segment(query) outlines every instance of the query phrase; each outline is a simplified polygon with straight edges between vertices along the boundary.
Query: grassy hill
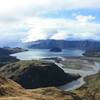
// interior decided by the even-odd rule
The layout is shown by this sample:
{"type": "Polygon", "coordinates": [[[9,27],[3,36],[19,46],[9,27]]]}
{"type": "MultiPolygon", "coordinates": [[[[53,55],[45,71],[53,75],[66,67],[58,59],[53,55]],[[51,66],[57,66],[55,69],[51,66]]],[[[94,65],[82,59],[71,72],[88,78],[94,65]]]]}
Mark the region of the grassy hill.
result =
{"type": "Polygon", "coordinates": [[[44,88],[33,89],[27,90],[23,88],[18,84],[11,80],[3,77],[1,75],[0,78],[0,100],[100,100],[100,78],[99,80],[100,76],[100,72],[96,74],[88,77],[86,79],[85,77],[86,84],[84,85],[80,88],[76,90],[72,91],[67,91],[69,92],[62,91],[54,87],[50,87],[44,88]]]}
{"type": "Polygon", "coordinates": [[[0,74],[1,74],[6,77],[12,79],[20,84],[25,88],[31,89],[32,88],[44,87],[51,86],[59,86],[67,83],[77,79],[80,78],[80,75],[69,74],[65,73],[62,69],[55,64],[50,62],[43,61],[37,60],[32,60],[28,61],[19,61],[14,63],[8,64],[4,66],[0,69],[0,74]]]}

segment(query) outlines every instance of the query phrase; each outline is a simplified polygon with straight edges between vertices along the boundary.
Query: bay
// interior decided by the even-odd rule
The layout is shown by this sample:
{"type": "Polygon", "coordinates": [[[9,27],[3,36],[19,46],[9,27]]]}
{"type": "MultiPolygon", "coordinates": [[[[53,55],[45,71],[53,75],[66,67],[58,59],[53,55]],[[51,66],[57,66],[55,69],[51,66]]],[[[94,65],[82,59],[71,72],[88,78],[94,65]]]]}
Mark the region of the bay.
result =
{"type": "Polygon", "coordinates": [[[59,57],[69,57],[82,56],[82,55],[84,52],[85,51],[79,50],[66,50],[68,49],[64,50],[66,49],[62,50],[62,52],[50,52],[50,50],[48,49],[31,49],[28,51],[22,52],[13,54],[10,56],[16,56],[18,59],[23,60],[28,60],[37,59],[46,58],[59,57]]]}

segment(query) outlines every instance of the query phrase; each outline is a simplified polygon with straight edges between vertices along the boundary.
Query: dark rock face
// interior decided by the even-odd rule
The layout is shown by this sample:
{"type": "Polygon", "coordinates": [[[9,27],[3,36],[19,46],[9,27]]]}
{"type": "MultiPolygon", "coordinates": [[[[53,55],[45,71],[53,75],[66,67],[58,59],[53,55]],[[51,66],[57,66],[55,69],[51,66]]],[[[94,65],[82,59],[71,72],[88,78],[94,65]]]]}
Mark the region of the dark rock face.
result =
{"type": "Polygon", "coordinates": [[[49,50],[52,52],[62,52],[62,49],[58,47],[55,47],[49,50]]]}
{"type": "Polygon", "coordinates": [[[25,88],[31,89],[34,88],[44,87],[53,86],[58,86],[63,85],[74,80],[78,79],[81,76],[77,75],[73,75],[64,73],[64,71],[56,65],[54,63],[42,62],[38,62],[41,64],[35,64],[34,65],[35,61],[29,61],[31,62],[27,61],[28,62],[23,61],[23,62],[21,61],[17,63],[4,66],[5,67],[1,69],[0,72],[3,75],[7,77],[12,79],[17,82],[25,88]]]}

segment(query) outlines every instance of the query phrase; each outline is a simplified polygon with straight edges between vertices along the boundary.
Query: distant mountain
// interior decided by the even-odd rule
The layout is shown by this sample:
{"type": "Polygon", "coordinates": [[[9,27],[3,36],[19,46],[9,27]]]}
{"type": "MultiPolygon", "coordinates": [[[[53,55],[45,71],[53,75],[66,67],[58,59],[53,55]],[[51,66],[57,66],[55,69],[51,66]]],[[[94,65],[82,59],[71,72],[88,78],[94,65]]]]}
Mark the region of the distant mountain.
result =
{"type": "Polygon", "coordinates": [[[62,49],[79,49],[84,50],[93,49],[97,49],[98,50],[99,49],[100,51],[100,41],[85,40],[77,40],[71,41],[67,40],[69,41],[65,40],[55,40],[50,39],[46,40],[40,40],[32,42],[26,43],[26,46],[30,48],[46,49],[50,49],[56,47],[58,47],[62,49]]]}

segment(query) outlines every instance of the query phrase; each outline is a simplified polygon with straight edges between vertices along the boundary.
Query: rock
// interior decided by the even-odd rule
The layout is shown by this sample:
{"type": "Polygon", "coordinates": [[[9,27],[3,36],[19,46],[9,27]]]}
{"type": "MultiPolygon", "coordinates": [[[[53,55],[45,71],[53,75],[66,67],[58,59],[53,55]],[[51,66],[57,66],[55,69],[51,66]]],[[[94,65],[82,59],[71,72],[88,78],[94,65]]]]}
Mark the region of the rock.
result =
{"type": "Polygon", "coordinates": [[[34,88],[44,87],[53,86],[58,86],[63,85],[74,80],[78,79],[81,76],[79,75],[73,75],[65,73],[63,70],[53,63],[51,63],[43,61],[21,61],[11,64],[9,64],[4,66],[0,69],[0,73],[4,76],[6,76],[8,78],[12,79],[21,85],[25,88],[31,89],[34,88]]]}

